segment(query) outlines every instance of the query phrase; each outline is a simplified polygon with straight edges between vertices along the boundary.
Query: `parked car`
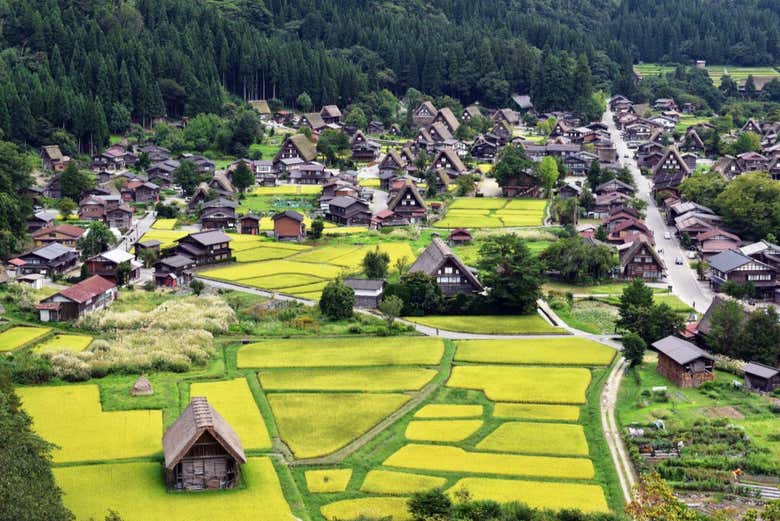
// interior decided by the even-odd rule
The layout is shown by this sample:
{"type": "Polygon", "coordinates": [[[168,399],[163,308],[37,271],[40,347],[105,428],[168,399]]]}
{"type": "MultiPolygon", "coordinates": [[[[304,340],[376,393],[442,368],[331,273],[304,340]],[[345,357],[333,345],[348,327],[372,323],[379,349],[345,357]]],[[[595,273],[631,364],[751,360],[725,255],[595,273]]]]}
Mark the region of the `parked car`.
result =
{"type": "Polygon", "coordinates": [[[697,255],[695,251],[689,251],[687,256],[688,256],[689,259],[694,259],[698,256],[697,255]]]}
{"type": "Polygon", "coordinates": [[[671,234],[669,232],[665,232],[663,236],[665,238],[663,239],[670,240],[671,238],[671,234]]]}
{"type": "Polygon", "coordinates": [[[683,265],[684,263],[683,258],[678,256],[678,257],[675,258],[675,264],[678,265],[683,265]]]}

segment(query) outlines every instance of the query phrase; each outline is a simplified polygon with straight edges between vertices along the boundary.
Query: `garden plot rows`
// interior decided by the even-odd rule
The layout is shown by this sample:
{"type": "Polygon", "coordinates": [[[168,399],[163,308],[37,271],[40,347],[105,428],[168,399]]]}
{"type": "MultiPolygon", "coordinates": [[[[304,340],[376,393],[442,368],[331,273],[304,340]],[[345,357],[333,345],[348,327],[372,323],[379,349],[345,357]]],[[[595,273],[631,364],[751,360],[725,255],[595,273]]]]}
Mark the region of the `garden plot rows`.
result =
{"type": "MultiPolygon", "coordinates": [[[[215,279],[238,283],[249,286],[278,291],[300,297],[314,300],[318,299],[325,285],[339,276],[354,273],[360,270],[363,257],[377,246],[338,246],[325,246],[313,248],[307,246],[265,242],[252,248],[242,249],[236,252],[237,264],[205,271],[202,275],[215,279]]],[[[391,260],[391,265],[399,259],[406,258],[409,263],[415,257],[408,243],[383,243],[378,246],[379,250],[387,253],[391,260]]]]}
{"type": "Polygon", "coordinates": [[[294,467],[293,473],[311,512],[319,512],[325,519],[392,516],[399,520],[409,519],[405,504],[412,493],[438,487],[452,494],[465,487],[476,499],[519,500],[536,507],[569,507],[592,511],[608,511],[607,499],[601,485],[604,479],[590,458],[591,452],[583,425],[577,423],[591,377],[590,367],[604,367],[612,361],[614,350],[581,338],[463,341],[445,348],[436,338],[347,339],[334,338],[317,340],[297,339],[261,342],[241,347],[238,353],[238,367],[257,368],[259,380],[270,404],[280,435],[298,458],[324,455],[348,444],[404,403],[428,381],[438,381],[445,385],[431,397],[434,403],[423,404],[342,462],[336,461],[329,467],[294,467]],[[454,364],[447,379],[436,380],[433,369],[443,355],[454,364]]]}
{"type": "Polygon", "coordinates": [[[472,198],[462,198],[455,201],[450,205],[444,218],[433,225],[439,228],[454,228],[458,227],[479,228],[523,227],[540,226],[542,222],[546,201],[537,199],[472,198]]]}

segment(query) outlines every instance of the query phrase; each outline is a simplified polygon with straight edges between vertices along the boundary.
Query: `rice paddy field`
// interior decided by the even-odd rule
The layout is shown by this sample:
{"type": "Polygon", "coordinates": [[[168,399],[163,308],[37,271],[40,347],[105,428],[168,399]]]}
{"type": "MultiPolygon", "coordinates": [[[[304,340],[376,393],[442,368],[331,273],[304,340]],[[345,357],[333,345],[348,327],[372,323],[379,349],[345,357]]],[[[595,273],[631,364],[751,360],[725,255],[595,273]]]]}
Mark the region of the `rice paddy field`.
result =
{"type": "MultiPolygon", "coordinates": [[[[745,81],[750,74],[755,78],[762,77],[772,78],[775,77],[780,77],[780,72],[775,68],[770,66],[764,67],[744,67],[725,65],[707,65],[706,69],[710,78],[716,86],[720,85],[720,81],[723,75],[728,75],[735,81],[739,83],[745,81]]],[[[633,68],[643,76],[655,76],[674,71],[674,66],[669,65],[652,64],[638,64],[633,68]]]]}
{"type": "Polygon", "coordinates": [[[0,333],[0,352],[7,351],[13,351],[47,335],[51,330],[50,328],[41,327],[17,326],[7,329],[0,333]]]}
{"type": "MultiPolygon", "coordinates": [[[[317,300],[326,284],[337,277],[361,271],[364,255],[376,248],[390,255],[391,266],[399,259],[406,258],[408,263],[412,262],[416,256],[407,242],[387,242],[376,245],[326,245],[313,248],[309,246],[268,241],[257,237],[254,242],[248,241],[236,245],[231,244],[235,251],[237,263],[201,272],[206,277],[247,286],[271,290],[313,300],[317,300]]],[[[330,228],[331,231],[342,231],[342,228],[330,228]]],[[[365,232],[366,228],[361,228],[360,232],[365,232]]]]}
{"type": "MultiPolygon", "coordinates": [[[[128,520],[216,520],[260,517],[273,521],[295,517],[312,521],[391,515],[395,521],[410,518],[405,504],[413,493],[439,487],[451,495],[466,488],[473,498],[524,502],[536,507],[577,508],[592,512],[622,509],[620,493],[598,419],[599,393],[615,351],[580,337],[548,334],[539,338],[452,341],[423,336],[248,337],[246,344],[236,335],[218,338],[220,356],[210,367],[187,373],[151,373],[155,394],[143,397],[129,396],[134,375],[112,375],[89,383],[18,388],[23,406],[33,419],[33,428],[44,438],[61,447],[53,451],[55,476],[78,520],[101,519],[110,508],[128,520]],[[191,494],[167,493],[161,467],[163,433],[193,396],[204,396],[238,434],[248,458],[239,489],[191,494]]],[[[91,337],[46,331],[47,337],[32,348],[44,352],[82,348],[91,337]]],[[[326,263],[347,262],[355,246],[340,244],[322,248],[326,263]]],[[[309,257],[317,248],[272,244],[273,248],[309,257]]],[[[268,288],[285,284],[286,276],[270,273],[257,276],[268,288]]],[[[265,247],[268,241],[237,240],[241,252],[265,247]]],[[[297,273],[291,280],[298,286],[317,284],[315,277],[297,273]]],[[[134,298],[123,301],[125,312],[134,309],[134,298]]],[[[495,317],[479,317],[485,323],[495,317]]]]}
{"type": "Polygon", "coordinates": [[[458,227],[475,228],[492,228],[541,226],[546,205],[546,201],[542,199],[471,198],[459,198],[449,205],[446,215],[443,219],[434,223],[434,227],[441,228],[454,228],[458,227]]]}
{"type": "Polygon", "coordinates": [[[537,314],[531,315],[465,316],[450,315],[446,316],[406,317],[403,319],[425,326],[442,330],[478,334],[503,334],[522,335],[557,334],[566,335],[570,334],[564,329],[553,325],[537,314]]]}
{"type": "Polygon", "coordinates": [[[166,219],[158,219],[152,224],[152,229],[157,230],[173,230],[176,223],[176,219],[170,218],[166,219]]]}

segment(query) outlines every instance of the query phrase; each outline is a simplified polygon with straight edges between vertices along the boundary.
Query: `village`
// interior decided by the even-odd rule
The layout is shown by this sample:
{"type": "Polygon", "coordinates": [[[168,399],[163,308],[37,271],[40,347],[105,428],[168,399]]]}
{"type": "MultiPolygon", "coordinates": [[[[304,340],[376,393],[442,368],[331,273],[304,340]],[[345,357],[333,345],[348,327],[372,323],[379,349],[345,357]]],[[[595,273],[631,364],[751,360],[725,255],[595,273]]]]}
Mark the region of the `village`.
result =
{"type": "MultiPolygon", "coordinates": [[[[779,497],[778,436],[780,253],[777,234],[734,228],[703,201],[688,197],[687,180],[716,175],[725,183],[752,174],[780,183],[780,123],[749,120],[727,138],[756,135],[760,150],[720,156],[701,137],[718,131],[706,121],[677,129],[697,107],[663,98],[643,107],[618,94],[608,99],[602,121],[582,121],[572,112],[536,112],[529,95],[513,95],[513,106],[494,109],[471,105],[457,112],[428,100],[409,106],[405,125],[369,121],[359,128],[333,104],[313,113],[271,108],[265,99],[250,102],[266,151],[250,157],[210,158],[195,152],[173,153],[148,133],[143,140],[121,135],[86,164],[52,145],[42,146],[25,249],[6,260],[0,286],[5,314],[0,343],[20,381],[19,393],[37,431],[56,445],[54,474],[78,515],[103,516],[108,509],[134,520],[133,503],[149,496],[161,512],[213,516],[230,500],[238,513],[275,505],[266,519],[352,519],[364,515],[407,519],[406,498],[429,489],[466,490],[476,499],[520,500],[536,508],[576,508],[588,512],[620,511],[643,473],[655,468],[684,501],[710,513],[725,508],[741,513],[779,497]],[[168,492],[239,488],[232,497],[210,492],[190,504],[168,492]],[[74,498],[93,483],[109,480],[100,502],[74,498]],[[695,425],[738,448],[713,447],[695,425]],[[695,468],[696,457],[720,458],[708,468],[695,468]],[[123,470],[133,484],[106,478],[123,470]],[[54,402],[65,404],[57,415],[46,412],[54,402]]],[[[190,121],[159,121],[158,126],[184,133],[190,121]]]]}

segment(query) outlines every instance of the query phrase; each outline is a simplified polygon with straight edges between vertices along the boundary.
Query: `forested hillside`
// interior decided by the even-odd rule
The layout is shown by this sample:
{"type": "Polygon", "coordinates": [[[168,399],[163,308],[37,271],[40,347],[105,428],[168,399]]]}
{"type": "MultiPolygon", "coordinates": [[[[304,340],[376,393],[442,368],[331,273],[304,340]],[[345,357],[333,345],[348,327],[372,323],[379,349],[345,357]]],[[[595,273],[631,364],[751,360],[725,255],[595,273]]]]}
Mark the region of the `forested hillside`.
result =
{"type": "Polygon", "coordinates": [[[778,60],[778,3],[759,0],[673,2],[624,0],[618,4],[611,0],[433,0],[366,1],[358,0],[189,0],[32,0],[0,4],[2,58],[0,80],[0,127],[7,138],[32,145],[71,138],[82,152],[104,144],[109,133],[126,129],[131,121],[144,124],[154,117],[224,111],[224,103],[231,99],[276,98],[289,105],[305,90],[316,107],[326,103],[347,104],[385,88],[400,97],[410,86],[432,95],[449,95],[467,103],[479,101],[488,106],[506,104],[512,92],[531,93],[538,109],[574,109],[586,115],[594,110],[590,89],[618,90],[629,81],[632,60],[701,59],[770,64],[778,60]]]}

